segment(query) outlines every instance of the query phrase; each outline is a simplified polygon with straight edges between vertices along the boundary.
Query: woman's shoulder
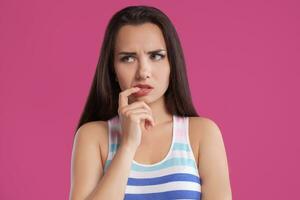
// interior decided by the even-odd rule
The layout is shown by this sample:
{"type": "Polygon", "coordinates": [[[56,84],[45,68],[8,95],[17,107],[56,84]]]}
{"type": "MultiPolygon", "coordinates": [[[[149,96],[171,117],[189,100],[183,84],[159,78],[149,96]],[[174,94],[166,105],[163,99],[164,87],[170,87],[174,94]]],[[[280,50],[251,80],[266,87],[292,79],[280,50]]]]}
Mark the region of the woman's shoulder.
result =
{"type": "Polygon", "coordinates": [[[94,136],[94,137],[104,132],[108,128],[107,125],[107,121],[97,120],[99,121],[95,121],[87,122],[80,126],[77,132],[78,132],[90,135],[90,136],[94,136]]]}
{"type": "Polygon", "coordinates": [[[106,142],[108,135],[107,136],[108,130],[108,122],[106,121],[99,120],[97,121],[93,121],[85,123],[79,127],[79,128],[76,133],[76,137],[86,138],[84,139],[89,140],[92,142],[96,142],[101,146],[105,145],[104,143],[106,142]]]}
{"type": "Polygon", "coordinates": [[[197,126],[199,127],[203,127],[218,126],[216,122],[212,119],[208,117],[204,116],[199,117],[201,116],[197,117],[189,117],[189,119],[191,122],[192,123],[197,126]]]}
{"type": "Polygon", "coordinates": [[[221,133],[218,124],[212,119],[208,117],[202,116],[200,117],[189,117],[190,125],[190,132],[194,137],[194,138],[198,139],[198,141],[202,140],[206,137],[210,137],[209,135],[217,135],[221,133]]]}

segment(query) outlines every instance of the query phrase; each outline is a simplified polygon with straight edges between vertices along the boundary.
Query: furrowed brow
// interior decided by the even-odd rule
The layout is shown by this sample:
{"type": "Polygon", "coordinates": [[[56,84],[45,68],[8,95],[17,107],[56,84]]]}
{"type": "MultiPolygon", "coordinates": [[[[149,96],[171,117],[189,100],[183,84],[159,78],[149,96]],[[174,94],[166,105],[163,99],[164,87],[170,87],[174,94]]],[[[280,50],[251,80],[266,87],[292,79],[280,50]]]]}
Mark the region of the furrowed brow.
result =
{"type": "MultiPolygon", "coordinates": [[[[118,55],[124,55],[122,54],[127,55],[136,55],[136,53],[134,52],[129,52],[121,51],[123,52],[119,52],[118,55]]],[[[150,54],[157,53],[163,51],[167,51],[163,49],[158,49],[156,50],[150,51],[146,54],[150,54]]]]}

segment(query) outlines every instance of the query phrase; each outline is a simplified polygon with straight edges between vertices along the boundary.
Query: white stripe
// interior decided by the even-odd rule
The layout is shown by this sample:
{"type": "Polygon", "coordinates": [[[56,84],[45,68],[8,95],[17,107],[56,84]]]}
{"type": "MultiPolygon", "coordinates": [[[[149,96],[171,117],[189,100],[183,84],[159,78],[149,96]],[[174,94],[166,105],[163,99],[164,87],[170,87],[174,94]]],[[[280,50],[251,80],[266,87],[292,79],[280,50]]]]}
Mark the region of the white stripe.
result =
{"type": "Polygon", "coordinates": [[[173,166],[171,167],[162,169],[158,171],[151,171],[143,172],[135,171],[131,170],[130,173],[129,177],[132,178],[152,178],[164,176],[169,175],[176,173],[188,173],[199,177],[199,173],[197,169],[197,172],[194,168],[187,166],[173,166]]]}
{"type": "MultiPolygon", "coordinates": [[[[181,150],[172,150],[171,154],[169,155],[168,159],[175,157],[183,157],[187,159],[189,159],[187,158],[191,159],[195,160],[194,156],[192,152],[193,151],[188,152],[181,150]]],[[[113,153],[109,152],[108,159],[109,160],[111,160],[114,156],[116,152],[113,153]]]]}
{"type": "Polygon", "coordinates": [[[168,191],[177,190],[181,190],[200,191],[201,193],[201,185],[197,184],[199,183],[180,181],[177,181],[173,182],[162,184],[146,186],[129,186],[127,185],[125,193],[130,194],[136,194],[155,193],[164,192],[168,191]]]}

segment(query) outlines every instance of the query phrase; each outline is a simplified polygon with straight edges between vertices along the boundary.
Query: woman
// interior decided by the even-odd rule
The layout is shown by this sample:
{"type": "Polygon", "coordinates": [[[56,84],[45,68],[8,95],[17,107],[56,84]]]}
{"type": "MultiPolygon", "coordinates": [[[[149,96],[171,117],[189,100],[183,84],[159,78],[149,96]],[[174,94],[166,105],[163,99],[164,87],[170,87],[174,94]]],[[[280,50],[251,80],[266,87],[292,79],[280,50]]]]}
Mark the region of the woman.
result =
{"type": "Polygon", "coordinates": [[[220,130],[216,124],[211,119],[198,116],[192,103],[186,72],[184,57],[179,39],[175,29],[168,17],[159,9],[148,6],[128,6],[115,14],[111,19],[106,30],[99,60],[88,99],[77,128],[74,140],[72,157],[70,199],[74,200],[93,199],[107,199],[111,200],[132,199],[178,199],[227,200],[231,199],[231,192],[226,154],[220,130]]]}

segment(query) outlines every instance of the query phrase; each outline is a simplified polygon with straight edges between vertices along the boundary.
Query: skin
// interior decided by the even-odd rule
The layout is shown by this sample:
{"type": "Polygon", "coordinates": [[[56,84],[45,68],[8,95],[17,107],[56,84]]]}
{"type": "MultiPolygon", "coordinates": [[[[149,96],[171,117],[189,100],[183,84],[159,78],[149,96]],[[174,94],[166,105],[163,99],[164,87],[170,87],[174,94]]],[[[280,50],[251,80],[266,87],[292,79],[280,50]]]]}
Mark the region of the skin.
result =
{"type": "MultiPolygon", "coordinates": [[[[149,130],[143,130],[143,135],[142,142],[135,155],[134,160],[144,163],[148,162],[153,163],[161,160],[166,155],[162,155],[169,150],[171,139],[170,134],[160,134],[171,132],[172,119],[172,115],[167,112],[164,101],[164,95],[169,83],[170,67],[166,51],[160,53],[165,55],[164,59],[157,55],[149,54],[146,52],[158,49],[166,49],[163,36],[159,28],[155,24],[146,23],[138,26],[127,25],[122,27],[119,32],[117,38],[115,51],[114,66],[119,84],[122,91],[132,87],[136,83],[146,83],[151,85],[155,88],[149,95],[137,98],[129,95],[128,102],[143,101],[151,108],[153,117],[155,121],[154,127],[149,130]],[[121,62],[121,58],[125,56],[117,54],[122,51],[129,52],[135,52],[135,55],[126,59],[127,62],[121,62]],[[157,144],[161,148],[152,148],[157,144]]],[[[75,200],[80,199],[84,199],[94,191],[99,195],[110,196],[114,185],[119,184],[122,177],[121,185],[125,185],[127,173],[130,169],[132,157],[126,158],[130,153],[127,150],[121,151],[116,155],[115,162],[110,168],[106,175],[106,179],[101,178],[103,175],[103,168],[108,155],[108,126],[106,121],[95,121],[84,124],[78,131],[74,144],[72,160],[72,187],[70,193],[70,199],[75,200]],[[119,169],[120,165],[125,166],[126,169],[119,169]]],[[[201,186],[202,200],[230,200],[232,199],[227,160],[225,148],[220,130],[216,123],[210,119],[205,117],[190,117],[189,130],[189,138],[202,182],[201,186]]]]}
{"type": "Polygon", "coordinates": [[[163,36],[159,27],[151,23],[146,23],[138,26],[128,25],[122,26],[117,35],[115,48],[114,67],[119,84],[122,91],[129,88],[138,83],[149,84],[154,88],[148,95],[135,98],[133,95],[129,96],[129,102],[138,101],[144,101],[151,108],[156,125],[166,122],[172,121],[172,116],[166,110],[164,94],[167,89],[169,84],[170,68],[165,41],[163,36]],[[134,52],[136,55],[120,54],[122,52],[134,52]],[[149,51],[159,50],[158,49],[166,50],[154,53],[149,53],[149,51]]]}

